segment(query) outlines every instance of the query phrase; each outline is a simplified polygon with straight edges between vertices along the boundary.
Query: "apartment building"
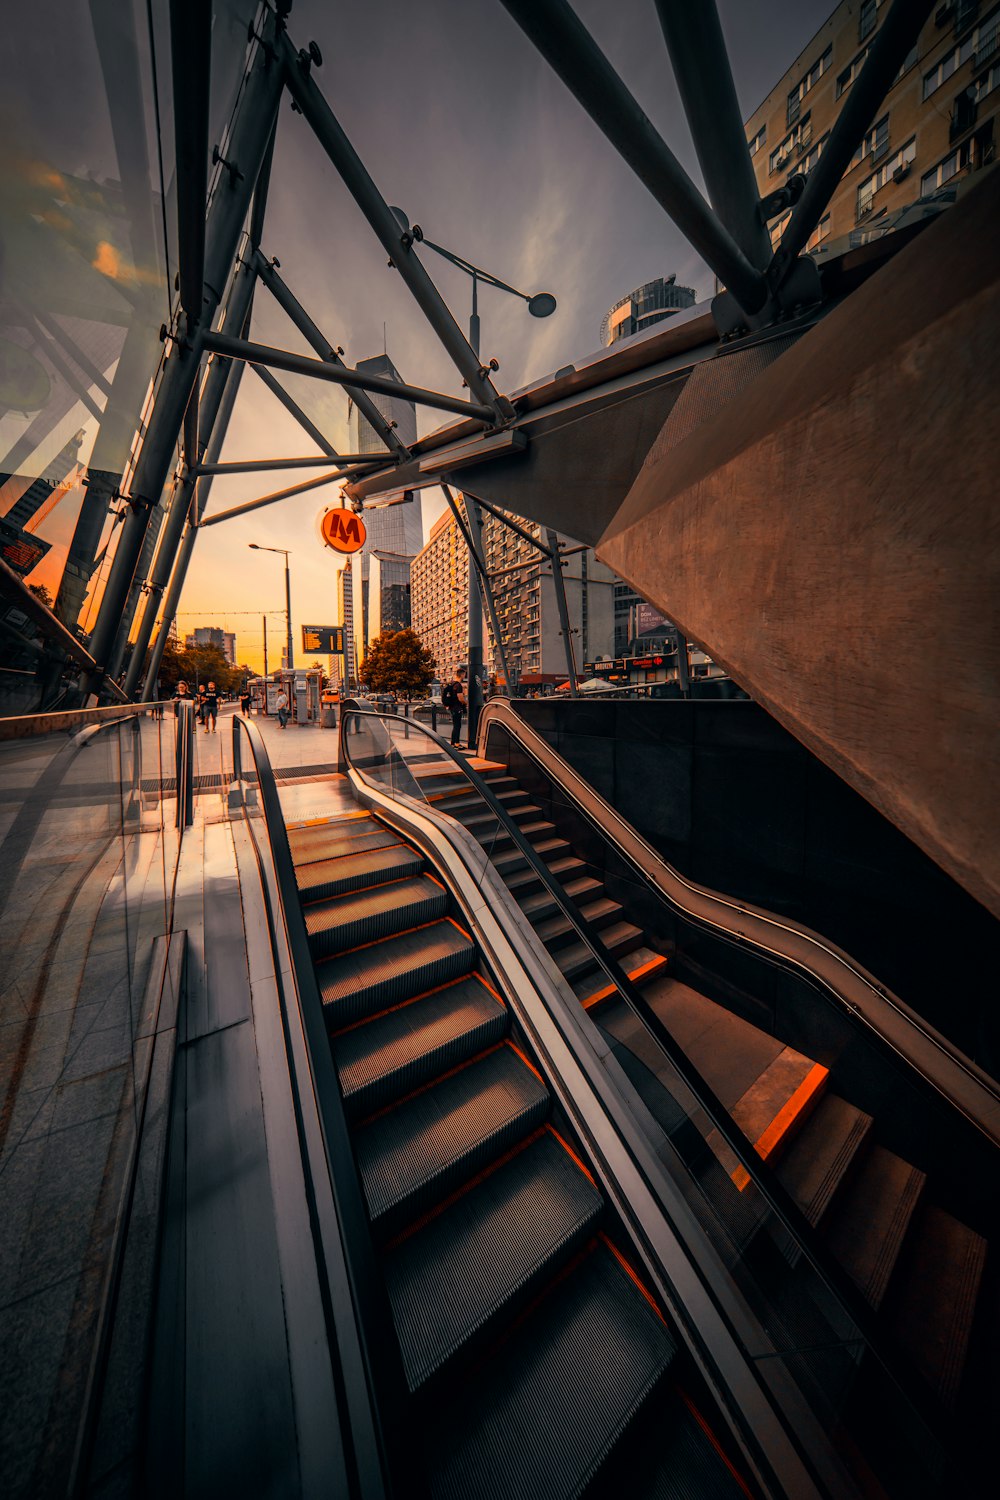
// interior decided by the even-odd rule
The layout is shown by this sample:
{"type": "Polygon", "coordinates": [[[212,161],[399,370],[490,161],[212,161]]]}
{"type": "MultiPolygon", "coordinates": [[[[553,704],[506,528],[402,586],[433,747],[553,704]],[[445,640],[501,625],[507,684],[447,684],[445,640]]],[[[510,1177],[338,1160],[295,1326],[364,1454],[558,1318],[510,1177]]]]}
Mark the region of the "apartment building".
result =
{"type": "Polygon", "coordinates": [[[453,676],[456,666],[466,663],[468,654],[468,552],[450,509],[444,513],[433,526],[427,543],[413,559],[410,568],[410,609],[412,628],[435,658],[437,676],[442,682],[453,676]]]}
{"type": "MultiPolygon", "coordinates": [[[[817,256],[864,242],[893,228],[903,213],[919,200],[950,202],[969,176],[994,161],[1000,78],[1000,6],[955,0],[937,6],[922,29],[807,246],[817,256]]],[[[808,174],[820,158],[834,124],[889,9],[889,0],[843,0],[745,124],[759,192],[765,198],[795,173],[808,174]]],[[[776,247],[790,215],[786,212],[770,222],[771,241],[776,247]]]]}

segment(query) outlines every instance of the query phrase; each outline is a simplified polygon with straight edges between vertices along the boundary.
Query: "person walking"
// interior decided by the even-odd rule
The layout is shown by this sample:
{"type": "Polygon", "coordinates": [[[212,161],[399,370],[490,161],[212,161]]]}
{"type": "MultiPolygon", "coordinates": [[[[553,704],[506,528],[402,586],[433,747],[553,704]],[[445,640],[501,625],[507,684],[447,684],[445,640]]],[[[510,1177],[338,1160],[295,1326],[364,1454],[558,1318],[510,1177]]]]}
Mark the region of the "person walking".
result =
{"type": "Polygon", "coordinates": [[[182,701],[192,702],[192,697],[187,684],[184,680],[179,680],[176,686],[174,701],[174,707],[175,717],[179,715],[179,711],[178,704],[182,701]]]}
{"type": "Polygon", "coordinates": [[[281,729],[284,730],[287,726],[288,717],[289,699],[283,686],[279,691],[275,700],[275,704],[281,729]]]}
{"type": "Polygon", "coordinates": [[[205,732],[209,734],[209,720],[211,720],[211,733],[216,732],[219,697],[215,682],[209,682],[204,701],[204,716],[205,732]]]}
{"type": "Polygon", "coordinates": [[[244,717],[249,717],[251,704],[251,695],[248,689],[244,689],[240,700],[241,712],[244,717]]]}
{"type": "Polygon", "coordinates": [[[442,693],[442,706],[452,714],[452,728],[451,745],[457,747],[460,743],[462,720],[466,707],[465,686],[466,667],[460,666],[456,668],[454,679],[446,684],[442,693]]]}

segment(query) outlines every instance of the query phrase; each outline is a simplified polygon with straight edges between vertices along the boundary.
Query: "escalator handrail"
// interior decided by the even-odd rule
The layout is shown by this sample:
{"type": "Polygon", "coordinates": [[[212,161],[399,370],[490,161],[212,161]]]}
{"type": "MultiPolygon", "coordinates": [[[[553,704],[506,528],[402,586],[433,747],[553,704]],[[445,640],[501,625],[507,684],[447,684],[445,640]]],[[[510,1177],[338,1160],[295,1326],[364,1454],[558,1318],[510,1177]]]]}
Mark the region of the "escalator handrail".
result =
{"type": "MultiPolygon", "coordinates": [[[[401,716],[353,709],[342,716],[340,730],[342,763],[349,763],[368,785],[380,786],[352,757],[346,725],[353,716],[396,722],[430,738],[464,774],[488,806],[606,976],[660,1050],[713,1127],[738,1160],[766,1204],[826,1289],[837,1301],[883,1369],[887,1371],[931,1432],[939,1432],[945,1416],[931,1391],[913,1383],[910,1370],[899,1371],[899,1357],[885,1349],[885,1339],[861,1293],[821,1241],[818,1234],[714,1092],[604,944],[597,932],[592,932],[576,906],[484,780],[457,750],[431,731],[401,716]]],[[[431,811],[447,817],[443,810],[434,806],[431,811]]]]}
{"type": "MultiPolygon", "coordinates": [[[[244,731],[253,757],[265,833],[277,883],[284,934],[291,959],[294,996],[308,1053],[309,1077],[303,1080],[286,1037],[287,1062],[298,1122],[306,1092],[320,1124],[326,1159],[315,1163],[299,1126],[307,1192],[315,1224],[314,1183],[320,1170],[327,1176],[354,1317],[352,1333],[365,1378],[363,1413],[367,1429],[360,1444],[356,1423],[359,1391],[348,1389],[342,1395],[354,1419],[351,1424],[358,1494],[366,1500],[393,1492],[390,1475],[398,1442],[387,1436],[403,1385],[402,1364],[391,1354],[397,1347],[385,1296],[379,1294],[373,1271],[375,1256],[331,1052],[283,813],[271,761],[260,728],[237,713],[232,720],[234,773],[245,818],[247,814],[239,737],[244,731]]],[[[335,1319],[329,1286],[324,1293],[331,1357],[335,1361],[348,1333],[335,1319]]],[[[315,1227],[317,1262],[322,1276],[328,1274],[322,1227],[315,1227]]],[[[279,1004],[285,1005],[283,987],[278,983],[279,1004]]]]}
{"type": "Polygon", "coordinates": [[[622,818],[506,700],[492,699],[482,710],[480,743],[484,745],[491,722],[511,732],[548,778],[555,779],[580,812],[598,832],[613,839],[617,849],[642,880],[685,917],[748,949],[804,974],[821,991],[837,1001],[842,1012],[874,1034],[992,1143],[1000,1147],[1000,1085],[972,1060],[839,947],[808,927],[687,879],[622,818]],[[914,1056],[913,1040],[926,1043],[925,1056],[914,1056]]]}

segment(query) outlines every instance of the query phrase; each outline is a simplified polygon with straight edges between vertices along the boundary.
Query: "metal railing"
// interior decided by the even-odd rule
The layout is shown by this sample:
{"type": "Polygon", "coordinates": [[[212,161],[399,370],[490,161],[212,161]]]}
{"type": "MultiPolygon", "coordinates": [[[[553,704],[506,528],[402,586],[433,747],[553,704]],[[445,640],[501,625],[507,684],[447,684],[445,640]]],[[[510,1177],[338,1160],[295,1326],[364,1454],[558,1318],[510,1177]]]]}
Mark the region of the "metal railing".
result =
{"type": "Polygon", "coordinates": [[[691,1098],[680,1105],[688,1121],[698,1111],[709,1124],[698,1126],[702,1138],[711,1131],[729,1150],[792,1249],[785,1252],[790,1265],[803,1260],[814,1276],[826,1299],[841,1312],[836,1320],[850,1331],[840,1335],[840,1345],[856,1364],[866,1353],[881,1375],[880,1390],[892,1393],[891,1405],[905,1414],[898,1418],[916,1453],[922,1433],[928,1463],[939,1457],[939,1439],[947,1419],[935,1396],[918,1381],[887,1342],[868,1304],[717,1096],[564,889],[484,779],[451,744],[399,716],[352,708],[344,713],[340,727],[342,765],[351,765],[364,782],[386,789],[373,772],[380,758],[389,773],[392,794],[440,817],[447,815],[430,803],[421,803],[415,777],[405,764],[418,734],[432,741],[434,752],[447,758],[477,794],[554,903],[605,978],[610,992],[618,995],[651,1038],[679,1084],[675,1099],[691,1098]],[[366,721],[386,727],[386,743],[375,753],[359,730],[366,721]],[[404,750],[390,735],[394,725],[404,739],[404,750]]]}

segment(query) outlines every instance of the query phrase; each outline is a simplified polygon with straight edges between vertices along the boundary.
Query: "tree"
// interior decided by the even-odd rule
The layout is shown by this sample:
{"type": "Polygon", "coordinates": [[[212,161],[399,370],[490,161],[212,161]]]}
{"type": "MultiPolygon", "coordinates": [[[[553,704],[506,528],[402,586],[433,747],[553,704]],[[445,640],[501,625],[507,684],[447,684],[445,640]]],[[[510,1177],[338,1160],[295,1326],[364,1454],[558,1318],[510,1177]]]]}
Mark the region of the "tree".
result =
{"type": "Polygon", "coordinates": [[[231,666],[217,647],[209,645],[187,648],[168,638],[164,651],[159,674],[160,693],[163,698],[172,696],[178,682],[183,679],[191,689],[213,680],[222,692],[235,692],[242,688],[247,669],[242,666],[231,666]]]}
{"type": "Polygon", "coordinates": [[[360,670],[360,677],[375,693],[393,693],[405,699],[424,695],[434,677],[436,666],[435,658],[411,629],[384,633],[370,642],[367,655],[360,670]]]}
{"type": "Polygon", "coordinates": [[[47,608],[52,609],[54,602],[50,592],[45,585],[37,583],[29,583],[27,586],[30,592],[44,604],[47,608]]]}

